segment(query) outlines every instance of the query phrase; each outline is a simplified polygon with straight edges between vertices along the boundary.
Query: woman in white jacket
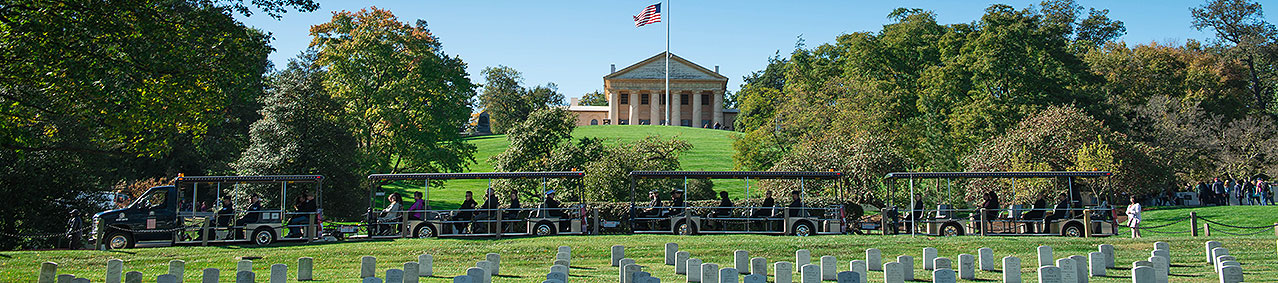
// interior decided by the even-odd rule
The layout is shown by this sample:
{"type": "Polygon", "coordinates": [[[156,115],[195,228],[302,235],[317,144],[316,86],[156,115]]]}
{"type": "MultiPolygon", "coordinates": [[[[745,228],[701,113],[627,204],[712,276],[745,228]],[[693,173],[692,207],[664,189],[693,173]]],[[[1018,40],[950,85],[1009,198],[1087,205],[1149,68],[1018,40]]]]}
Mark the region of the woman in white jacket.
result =
{"type": "Polygon", "coordinates": [[[1128,218],[1128,225],[1131,229],[1132,233],[1132,238],[1140,238],[1139,224],[1141,221],[1141,211],[1142,209],[1140,203],[1136,201],[1136,197],[1130,197],[1130,204],[1127,209],[1126,214],[1128,218]]]}

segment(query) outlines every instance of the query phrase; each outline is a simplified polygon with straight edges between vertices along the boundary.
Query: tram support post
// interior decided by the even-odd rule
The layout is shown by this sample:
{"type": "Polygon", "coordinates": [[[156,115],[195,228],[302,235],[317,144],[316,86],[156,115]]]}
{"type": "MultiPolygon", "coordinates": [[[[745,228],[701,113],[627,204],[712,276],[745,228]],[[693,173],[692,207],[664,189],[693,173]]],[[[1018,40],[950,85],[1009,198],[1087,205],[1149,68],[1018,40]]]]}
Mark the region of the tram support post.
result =
{"type": "Polygon", "coordinates": [[[980,235],[983,236],[987,236],[987,231],[990,227],[988,222],[987,215],[987,209],[985,208],[981,208],[979,212],[980,220],[980,235]]]}
{"type": "Polygon", "coordinates": [[[1093,228],[1093,224],[1091,216],[1092,209],[1084,209],[1083,212],[1084,231],[1083,233],[1084,237],[1090,238],[1094,236],[1092,234],[1093,228]]]}

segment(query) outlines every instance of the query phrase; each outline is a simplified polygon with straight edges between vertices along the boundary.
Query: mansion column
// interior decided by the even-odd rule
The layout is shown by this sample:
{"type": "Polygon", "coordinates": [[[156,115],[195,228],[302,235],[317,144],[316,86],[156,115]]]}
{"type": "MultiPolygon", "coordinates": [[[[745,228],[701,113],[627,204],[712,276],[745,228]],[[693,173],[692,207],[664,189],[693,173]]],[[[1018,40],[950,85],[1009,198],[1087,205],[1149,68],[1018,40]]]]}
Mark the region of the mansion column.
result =
{"type": "Polygon", "coordinates": [[[650,125],[658,125],[662,117],[660,101],[661,99],[661,94],[654,93],[649,96],[650,114],[650,125]]]}
{"type": "Polygon", "coordinates": [[[681,107],[682,103],[681,94],[671,94],[671,100],[669,101],[671,110],[670,114],[671,118],[669,122],[671,126],[681,126],[681,107]]]}
{"type": "Polygon", "coordinates": [[[630,108],[629,107],[628,124],[631,125],[637,125],[639,121],[639,114],[638,116],[639,108],[639,98],[640,94],[632,91],[628,93],[628,101],[630,108]]]}
{"type": "Polygon", "coordinates": [[[692,110],[692,127],[698,127],[698,128],[702,126],[702,107],[701,103],[702,99],[701,97],[702,95],[698,93],[695,93],[691,95],[692,97],[692,104],[691,102],[692,110]]]}
{"type": "Polygon", "coordinates": [[[722,125],[724,116],[723,115],[723,105],[724,93],[722,90],[714,91],[712,104],[713,110],[713,115],[712,119],[714,124],[719,124],[723,127],[726,127],[726,125],[722,125]]]}
{"type": "Polygon", "coordinates": [[[620,106],[619,94],[614,90],[606,90],[608,94],[608,101],[609,110],[608,115],[609,123],[612,125],[619,125],[618,115],[619,117],[619,104],[620,106]]]}

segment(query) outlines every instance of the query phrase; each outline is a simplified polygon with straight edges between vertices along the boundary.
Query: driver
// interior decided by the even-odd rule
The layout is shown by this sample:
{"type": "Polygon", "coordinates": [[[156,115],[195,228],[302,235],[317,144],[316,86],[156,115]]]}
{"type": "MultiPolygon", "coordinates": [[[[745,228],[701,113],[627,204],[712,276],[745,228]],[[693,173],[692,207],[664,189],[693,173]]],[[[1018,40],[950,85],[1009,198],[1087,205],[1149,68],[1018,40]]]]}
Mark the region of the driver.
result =
{"type": "Polygon", "coordinates": [[[676,189],[671,192],[671,200],[672,202],[671,207],[664,216],[666,217],[675,216],[683,213],[684,207],[685,208],[683,191],[676,189]]]}

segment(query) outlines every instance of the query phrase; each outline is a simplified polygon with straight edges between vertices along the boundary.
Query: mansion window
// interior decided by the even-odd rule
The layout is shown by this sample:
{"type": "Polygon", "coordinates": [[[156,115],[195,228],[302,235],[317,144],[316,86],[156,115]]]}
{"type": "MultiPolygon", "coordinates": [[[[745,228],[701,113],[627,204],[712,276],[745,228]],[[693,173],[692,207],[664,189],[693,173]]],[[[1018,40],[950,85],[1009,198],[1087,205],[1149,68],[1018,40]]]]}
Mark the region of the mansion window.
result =
{"type": "Polygon", "coordinates": [[[681,93],[680,98],[681,105],[688,105],[690,104],[689,99],[689,95],[687,94],[682,94],[681,93]]]}
{"type": "Polygon", "coordinates": [[[711,101],[710,95],[706,94],[702,94],[701,97],[701,105],[710,105],[710,101],[711,101]]]}
{"type": "Polygon", "coordinates": [[[628,104],[629,102],[629,94],[627,93],[620,93],[619,96],[620,104],[628,104]]]}
{"type": "Polygon", "coordinates": [[[648,105],[649,103],[650,95],[646,93],[642,94],[641,95],[640,101],[641,105],[648,105]]]}

